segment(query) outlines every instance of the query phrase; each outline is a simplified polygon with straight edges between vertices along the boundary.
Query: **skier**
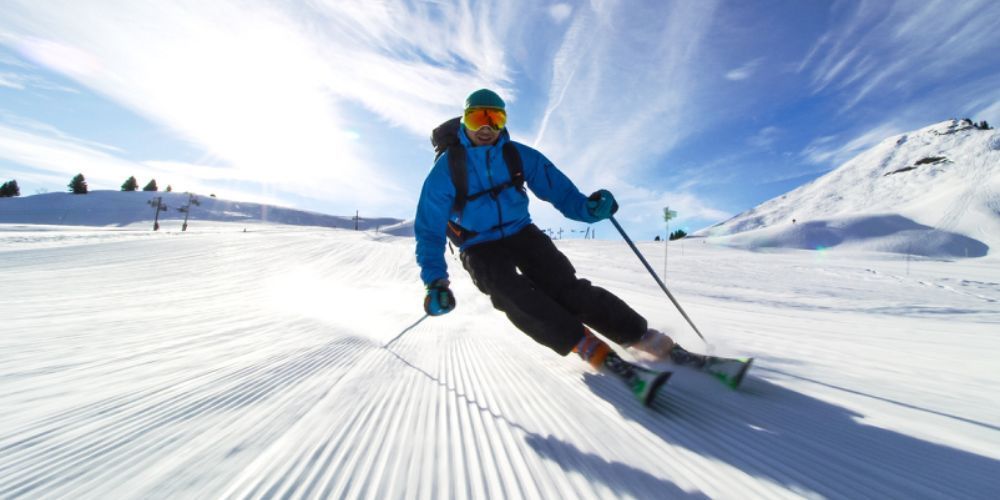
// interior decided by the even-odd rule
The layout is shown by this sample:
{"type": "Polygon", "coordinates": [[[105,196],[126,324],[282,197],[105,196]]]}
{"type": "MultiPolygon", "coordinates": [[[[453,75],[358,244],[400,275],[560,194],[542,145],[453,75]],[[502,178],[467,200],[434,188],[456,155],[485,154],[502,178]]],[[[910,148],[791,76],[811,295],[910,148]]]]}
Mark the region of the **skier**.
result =
{"type": "Polygon", "coordinates": [[[447,235],[460,249],[460,260],[477,287],[523,332],[562,356],[575,352],[597,370],[605,369],[623,378],[638,398],[647,405],[670,373],[662,374],[633,365],[621,359],[604,341],[594,335],[590,327],[617,344],[660,360],[668,357],[678,364],[705,365],[706,357],[686,351],[668,336],[647,326],[647,321],[617,296],[578,277],[568,258],[556,248],[550,238],[532,223],[528,210],[528,198],[523,186],[527,185],[538,198],[548,202],[573,221],[593,223],[610,218],[619,207],[611,193],[603,188],[587,197],[541,153],[528,146],[511,141],[506,125],[505,102],[493,91],[481,88],[468,96],[460,126],[455,134],[435,131],[435,136],[446,135],[452,144],[436,161],[423,185],[415,219],[416,257],[426,289],[424,308],[429,315],[438,316],[454,310],[456,303],[448,278],[444,255],[447,235]]]}

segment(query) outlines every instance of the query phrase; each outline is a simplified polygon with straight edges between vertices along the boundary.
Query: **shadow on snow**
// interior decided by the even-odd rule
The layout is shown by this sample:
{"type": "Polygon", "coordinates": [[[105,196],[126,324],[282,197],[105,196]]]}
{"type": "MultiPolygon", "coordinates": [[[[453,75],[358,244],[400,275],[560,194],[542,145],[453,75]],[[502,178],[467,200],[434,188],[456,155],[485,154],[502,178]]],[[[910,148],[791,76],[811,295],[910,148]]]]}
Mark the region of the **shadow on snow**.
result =
{"type": "Polygon", "coordinates": [[[642,407],[617,378],[585,373],[585,382],[593,393],[612,404],[623,417],[640,424],[665,441],[726,463],[748,474],[773,481],[799,492],[813,492],[824,497],[870,496],[888,498],[910,498],[947,497],[986,498],[996,489],[996,477],[1000,476],[1000,461],[865,424],[858,413],[782,387],[751,375],[738,392],[729,390],[707,375],[680,368],[650,409],[642,407]]]}

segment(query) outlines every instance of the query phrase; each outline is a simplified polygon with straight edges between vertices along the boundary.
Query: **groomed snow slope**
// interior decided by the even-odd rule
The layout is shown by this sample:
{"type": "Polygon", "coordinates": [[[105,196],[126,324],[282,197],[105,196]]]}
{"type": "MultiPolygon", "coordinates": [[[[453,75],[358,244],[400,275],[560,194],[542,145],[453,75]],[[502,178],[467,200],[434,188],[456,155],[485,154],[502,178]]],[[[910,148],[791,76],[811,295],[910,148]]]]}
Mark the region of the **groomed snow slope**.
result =
{"type": "MultiPolygon", "coordinates": [[[[738,393],[701,374],[679,369],[653,409],[641,408],[617,379],[593,373],[579,359],[559,357],[514,330],[449,257],[459,309],[448,316],[420,321],[422,291],[410,239],[348,231],[263,225],[243,234],[243,224],[200,225],[187,232],[0,226],[0,498],[206,498],[229,497],[433,498],[797,498],[995,498],[1000,466],[1000,393],[995,390],[1000,344],[1000,266],[987,258],[951,263],[852,253],[787,251],[752,253],[688,241],[671,248],[669,286],[719,353],[756,355],[758,364],[738,393]],[[389,350],[381,346],[405,331],[389,350]]],[[[617,293],[691,349],[703,348],[622,242],[568,241],[559,243],[583,275],[617,293]]],[[[662,246],[642,246],[656,268],[662,246]]]]}
{"type": "Polygon", "coordinates": [[[981,257],[994,248],[1000,248],[1000,132],[975,128],[961,121],[949,120],[907,134],[891,137],[811,183],[768,201],[723,223],[701,231],[696,235],[709,237],[716,243],[747,248],[779,247],[809,249],[835,247],[937,257],[981,257]]]}

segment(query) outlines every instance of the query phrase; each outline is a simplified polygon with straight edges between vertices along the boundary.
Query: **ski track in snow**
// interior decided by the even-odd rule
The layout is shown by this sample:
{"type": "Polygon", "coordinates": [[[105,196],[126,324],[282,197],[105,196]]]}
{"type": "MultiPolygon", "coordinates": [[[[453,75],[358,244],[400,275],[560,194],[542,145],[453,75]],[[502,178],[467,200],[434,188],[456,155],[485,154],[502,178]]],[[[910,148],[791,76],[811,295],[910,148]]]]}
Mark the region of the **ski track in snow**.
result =
{"type": "MultiPolygon", "coordinates": [[[[652,410],[641,407],[618,380],[589,371],[576,357],[560,358],[514,329],[476,290],[454,257],[448,257],[459,307],[452,315],[424,320],[386,349],[381,347],[419,319],[422,294],[411,240],[345,231],[262,226],[249,233],[221,224],[185,234],[94,230],[0,232],[0,309],[6,322],[0,341],[0,498],[259,498],[717,498],[987,498],[995,496],[1000,469],[1000,396],[996,393],[1000,276],[995,258],[950,262],[831,252],[746,252],[690,242],[682,249],[672,243],[667,283],[718,353],[756,355],[755,366],[741,391],[732,391],[702,374],[679,368],[652,410]]],[[[612,290],[692,350],[704,348],[622,242],[559,242],[584,277],[612,290]]],[[[662,245],[640,244],[655,269],[662,269],[662,245]]]]}

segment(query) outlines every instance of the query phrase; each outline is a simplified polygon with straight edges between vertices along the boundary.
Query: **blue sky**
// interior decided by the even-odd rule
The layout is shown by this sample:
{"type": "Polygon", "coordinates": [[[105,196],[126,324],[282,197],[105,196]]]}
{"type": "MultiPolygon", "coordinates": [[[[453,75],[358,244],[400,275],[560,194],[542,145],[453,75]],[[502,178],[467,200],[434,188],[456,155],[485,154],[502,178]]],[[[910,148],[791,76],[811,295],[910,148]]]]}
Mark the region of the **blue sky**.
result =
{"type": "MultiPolygon", "coordinates": [[[[73,175],[83,171],[92,189],[117,189],[129,175],[179,190],[267,202],[328,213],[412,217],[420,186],[434,156],[427,138],[433,126],[459,113],[466,94],[480,87],[494,88],[507,99],[512,137],[542,151],[585,192],[609,188],[623,205],[618,218],[637,240],[663,232],[662,207],[669,206],[680,214],[671,226],[696,229],[715,223],[818,177],[886,137],[957,116],[1000,123],[1000,2],[992,1],[762,1],[424,2],[212,0],[194,1],[105,0],[100,2],[4,0],[0,22],[0,179],[17,179],[23,195],[63,190],[73,175]]],[[[532,212],[541,227],[584,229],[535,199],[532,212]]],[[[598,237],[613,237],[613,228],[598,225],[598,237]]]]}

